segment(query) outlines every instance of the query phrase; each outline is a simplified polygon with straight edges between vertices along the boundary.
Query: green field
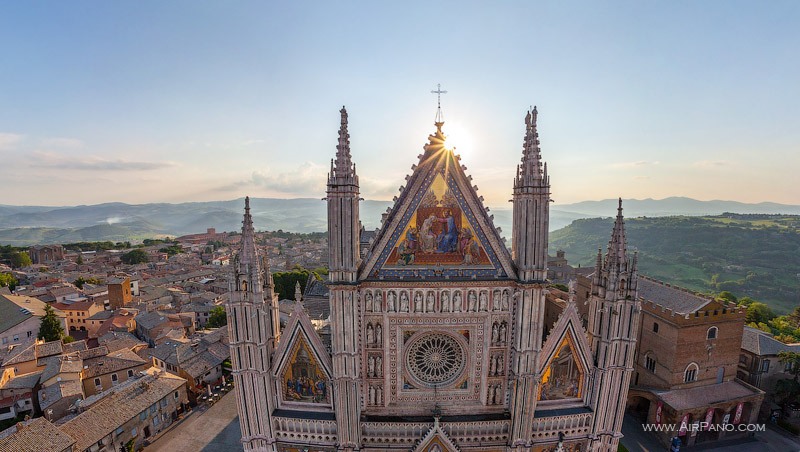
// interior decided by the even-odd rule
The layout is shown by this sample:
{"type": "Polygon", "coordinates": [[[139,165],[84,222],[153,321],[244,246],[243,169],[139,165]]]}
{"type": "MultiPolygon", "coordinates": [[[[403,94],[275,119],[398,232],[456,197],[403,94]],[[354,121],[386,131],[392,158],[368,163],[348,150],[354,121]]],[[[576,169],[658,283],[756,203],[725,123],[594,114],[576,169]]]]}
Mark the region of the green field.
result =
{"type": "MultiPolygon", "coordinates": [[[[721,216],[636,218],[625,220],[629,250],[638,250],[640,273],[670,283],[701,292],[714,293],[729,291],[741,297],[746,296],[765,302],[778,313],[787,313],[800,303],[800,216],[784,215],[753,215],[725,214],[721,216]]],[[[602,246],[604,252],[611,233],[613,219],[586,219],[575,221],[569,226],[551,233],[550,246],[552,255],[558,248],[566,251],[569,262],[573,265],[593,265],[598,247],[602,246]]]]}

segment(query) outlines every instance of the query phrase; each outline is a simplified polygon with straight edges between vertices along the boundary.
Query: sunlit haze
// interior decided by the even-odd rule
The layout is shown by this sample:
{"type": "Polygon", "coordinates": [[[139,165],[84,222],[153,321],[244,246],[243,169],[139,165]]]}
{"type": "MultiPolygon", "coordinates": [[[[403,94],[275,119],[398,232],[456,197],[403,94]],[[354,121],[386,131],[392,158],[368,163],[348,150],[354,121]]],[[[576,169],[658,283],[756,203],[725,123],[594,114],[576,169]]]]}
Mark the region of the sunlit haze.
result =
{"type": "Polygon", "coordinates": [[[321,197],[336,144],[341,105],[349,112],[352,153],[365,199],[392,199],[434,128],[437,82],[442,84],[443,129],[489,205],[507,207],[516,165],[521,154],[526,109],[537,104],[542,155],[548,165],[556,204],[603,198],[662,198],[671,196],[800,204],[797,173],[800,168],[800,3],[792,1],[618,2],[512,2],[495,5],[483,2],[167,2],[5,2],[0,17],[0,43],[3,59],[0,81],[0,179],[7,195],[0,204],[71,205],[118,201],[132,203],[221,200],[242,197],[321,197]]]}

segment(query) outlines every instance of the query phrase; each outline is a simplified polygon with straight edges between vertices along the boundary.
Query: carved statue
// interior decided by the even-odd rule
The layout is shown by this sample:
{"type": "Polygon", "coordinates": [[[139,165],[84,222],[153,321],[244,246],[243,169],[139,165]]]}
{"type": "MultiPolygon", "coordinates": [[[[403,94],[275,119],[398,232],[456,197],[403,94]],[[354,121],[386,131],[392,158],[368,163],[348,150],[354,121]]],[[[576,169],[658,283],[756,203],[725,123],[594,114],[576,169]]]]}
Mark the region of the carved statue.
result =
{"type": "Polygon", "coordinates": [[[501,291],[496,289],[493,293],[493,310],[497,311],[501,309],[501,291]]]}
{"type": "Polygon", "coordinates": [[[468,302],[467,311],[470,312],[475,312],[476,310],[476,296],[474,291],[469,291],[468,294],[468,302]]]}
{"type": "Polygon", "coordinates": [[[414,296],[414,312],[423,312],[423,303],[422,296],[421,292],[416,292],[414,296]]]}
{"type": "Polygon", "coordinates": [[[396,310],[396,294],[393,292],[388,292],[387,297],[387,311],[390,312],[395,312],[396,310]]]}
{"type": "Polygon", "coordinates": [[[453,296],[453,307],[452,312],[460,312],[462,309],[462,298],[461,293],[460,291],[456,291],[453,296]]]}
{"type": "Polygon", "coordinates": [[[444,312],[450,312],[451,310],[451,306],[449,293],[447,291],[443,291],[440,297],[441,299],[441,311],[444,312]]]}
{"type": "Polygon", "coordinates": [[[495,375],[495,361],[493,356],[490,356],[489,363],[489,368],[488,373],[490,376],[495,375]]]}
{"type": "Polygon", "coordinates": [[[366,342],[368,346],[372,346],[374,343],[374,329],[372,323],[368,323],[366,329],[366,342]]]}
{"type": "Polygon", "coordinates": [[[430,313],[435,312],[435,297],[433,291],[429,291],[426,298],[426,302],[425,311],[430,313]]]}
{"type": "Polygon", "coordinates": [[[503,373],[502,369],[503,365],[502,359],[502,355],[497,355],[493,358],[495,358],[495,375],[502,375],[503,373]]]}
{"type": "Polygon", "coordinates": [[[383,308],[383,297],[381,291],[377,290],[375,293],[373,307],[373,311],[376,312],[381,312],[383,308]]]}
{"type": "Polygon", "coordinates": [[[373,297],[371,293],[367,292],[365,296],[365,311],[370,312],[374,311],[373,310],[373,297]]]}
{"type": "Polygon", "coordinates": [[[376,403],[376,394],[375,387],[371,385],[369,387],[369,404],[371,405],[375,405],[376,403]]]}
{"type": "Polygon", "coordinates": [[[367,376],[370,377],[374,377],[375,373],[375,358],[371,356],[368,359],[368,365],[367,376]]]}
{"type": "Polygon", "coordinates": [[[376,345],[378,346],[382,346],[382,325],[378,322],[375,328],[375,333],[376,345]]]}
{"type": "Polygon", "coordinates": [[[488,307],[488,297],[486,292],[485,291],[481,291],[479,297],[479,303],[478,310],[484,312],[482,311],[487,311],[488,307]]]}
{"type": "Polygon", "coordinates": [[[378,386],[376,390],[376,405],[382,405],[383,403],[383,391],[382,386],[378,386]]]}
{"type": "Polygon", "coordinates": [[[495,404],[501,404],[502,402],[502,395],[501,391],[502,385],[497,384],[494,388],[494,396],[495,404]]]}
{"type": "Polygon", "coordinates": [[[382,357],[378,355],[375,359],[375,369],[376,377],[380,378],[383,376],[382,369],[382,357]]]}
{"type": "Polygon", "coordinates": [[[506,290],[503,291],[501,306],[502,311],[508,311],[509,309],[509,292],[506,290]]]}
{"type": "Polygon", "coordinates": [[[400,292],[400,312],[409,312],[409,302],[408,297],[405,291],[400,292]]]}
{"type": "Polygon", "coordinates": [[[506,322],[502,322],[499,327],[498,338],[499,338],[498,342],[504,344],[505,344],[507,340],[506,335],[507,331],[505,330],[507,329],[506,322]]]}
{"type": "Polygon", "coordinates": [[[499,330],[498,323],[496,322],[492,324],[491,343],[494,344],[498,344],[499,342],[499,330]]]}

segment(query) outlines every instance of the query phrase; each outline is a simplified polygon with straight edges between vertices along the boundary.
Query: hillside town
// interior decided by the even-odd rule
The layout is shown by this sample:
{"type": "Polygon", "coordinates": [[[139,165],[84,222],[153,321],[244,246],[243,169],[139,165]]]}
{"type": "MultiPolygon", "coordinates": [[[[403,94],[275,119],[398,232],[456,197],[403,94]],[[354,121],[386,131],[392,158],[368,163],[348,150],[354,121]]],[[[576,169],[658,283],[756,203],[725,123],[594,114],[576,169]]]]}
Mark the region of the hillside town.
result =
{"type": "MultiPolygon", "coordinates": [[[[27,251],[32,263],[24,268],[0,267],[0,273],[12,274],[18,285],[0,288],[0,372],[0,450],[96,451],[101,450],[138,450],[153,442],[191,411],[212,404],[232,388],[228,329],[213,320],[215,308],[221,308],[229,296],[230,265],[241,235],[216,232],[210,228],[206,233],[179,237],[170,246],[180,250],[167,252],[163,243],[137,247],[146,254],[146,262],[126,264],[121,261],[127,250],[70,251],[59,245],[33,246],[27,251]],[[37,338],[48,310],[61,326],[64,336],[54,340],[37,338]]],[[[635,357],[635,371],[627,401],[627,413],[643,423],[672,423],[686,427],[676,433],[686,446],[753,436],[751,432],[709,431],[698,428],[701,421],[723,424],[750,424],[780,421],[789,431],[800,423],[800,406],[786,402],[780,382],[798,377],[796,364],[784,359],[786,353],[800,353],[800,344],[784,344],[763,331],[745,325],[745,308],[641,276],[637,291],[643,307],[635,357]]],[[[595,269],[572,267],[561,250],[547,260],[550,285],[544,321],[546,333],[557,321],[571,298],[566,285],[575,280],[580,316],[586,326],[590,315],[588,299],[595,269]]],[[[326,267],[327,241],[272,233],[258,233],[258,244],[268,252],[272,271],[326,267]]],[[[330,348],[328,290],[323,280],[313,276],[296,288],[293,297],[280,300],[281,328],[289,321],[293,311],[299,305],[313,318],[321,338],[330,348]]],[[[668,445],[674,433],[652,433],[654,440],[668,445]]],[[[362,231],[364,241],[372,236],[362,231]]]]}
{"type": "MultiPolygon", "coordinates": [[[[176,421],[197,407],[211,404],[231,389],[229,345],[223,306],[228,297],[231,254],[240,240],[240,234],[218,233],[210,228],[206,233],[183,236],[173,241],[131,248],[143,254],[142,262],[126,265],[124,257],[131,249],[72,251],[61,245],[34,246],[26,251],[31,263],[19,269],[0,263],[0,274],[11,275],[16,283],[0,289],[0,451],[38,450],[57,451],[138,450],[157,438],[176,421]],[[61,327],[59,337],[40,337],[50,317],[61,327]]],[[[325,267],[326,240],[279,232],[258,234],[259,244],[270,251],[272,268],[278,270],[325,267]]],[[[287,317],[293,301],[284,299],[287,317]]]]}

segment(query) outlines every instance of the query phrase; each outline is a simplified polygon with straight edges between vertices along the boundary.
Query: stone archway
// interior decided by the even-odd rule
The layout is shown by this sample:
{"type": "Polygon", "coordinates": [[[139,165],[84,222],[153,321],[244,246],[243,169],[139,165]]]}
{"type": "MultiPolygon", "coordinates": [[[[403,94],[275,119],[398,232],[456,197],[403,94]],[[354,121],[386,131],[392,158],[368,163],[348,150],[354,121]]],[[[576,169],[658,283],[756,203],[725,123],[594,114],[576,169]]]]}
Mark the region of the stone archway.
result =
{"type": "Polygon", "coordinates": [[[628,404],[628,410],[631,415],[642,422],[647,423],[648,421],[651,403],[651,402],[648,398],[637,395],[629,397],[628,404]]]}

